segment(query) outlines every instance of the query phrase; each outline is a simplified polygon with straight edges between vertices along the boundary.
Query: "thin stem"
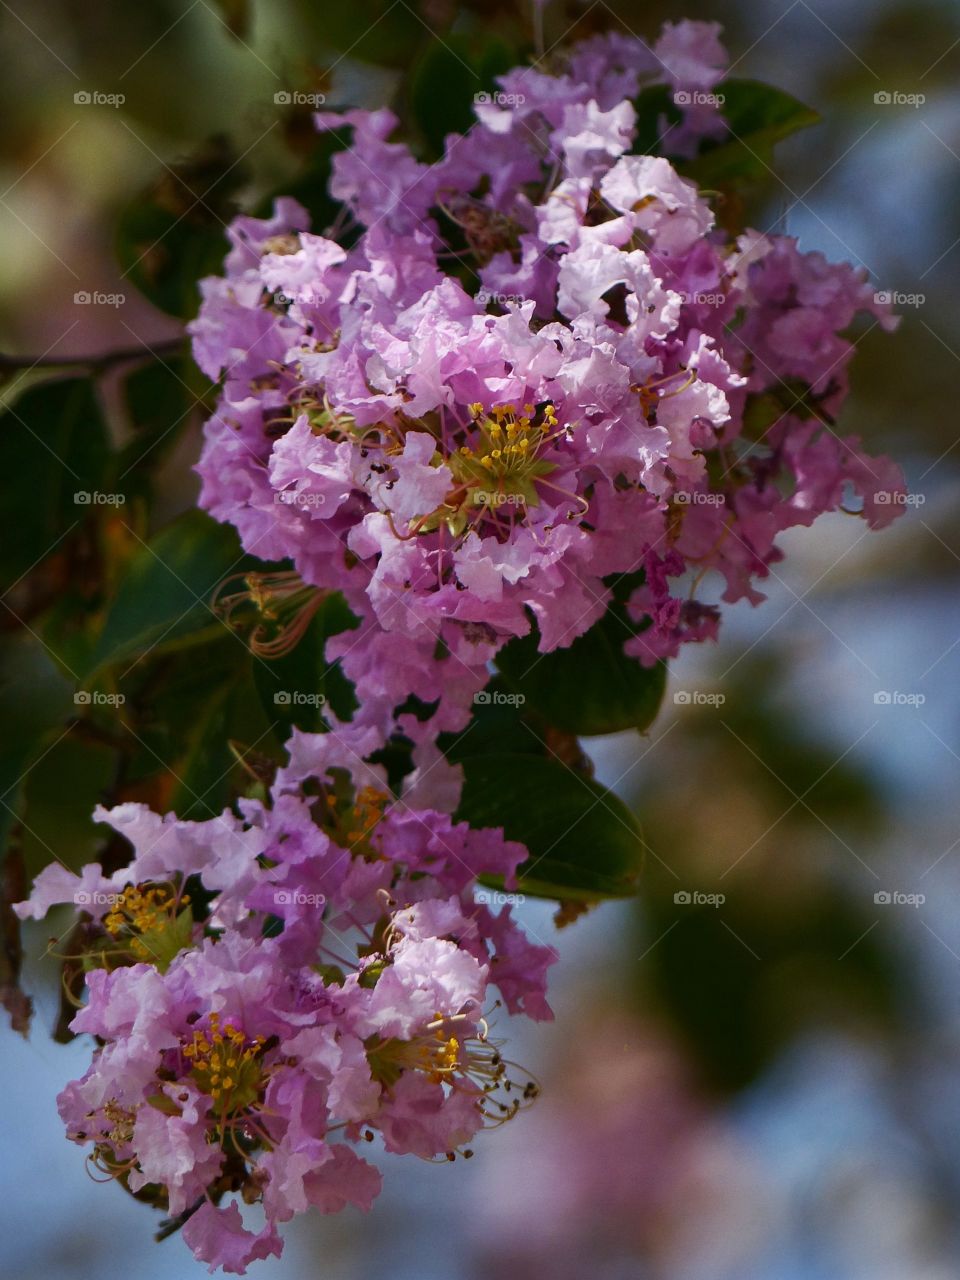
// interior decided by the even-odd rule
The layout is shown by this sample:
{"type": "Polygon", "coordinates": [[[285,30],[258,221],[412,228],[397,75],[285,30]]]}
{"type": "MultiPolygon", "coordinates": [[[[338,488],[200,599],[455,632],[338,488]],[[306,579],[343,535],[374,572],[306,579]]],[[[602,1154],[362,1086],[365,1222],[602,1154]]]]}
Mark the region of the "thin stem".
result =
{"type": "Polygon", "coordinates": [[[545,6],[545,0],[532,0],[535,56],[536,61],[542,60],[545,54],[544,21],[543,10],[545,6]]]}
{"type": "Polygon", "coordinates": [[[95,355],[57,357],[52,355],[48,357],[16,356],[0,353],[0,374],[7,372],[12,373],[34,369],[86,367],[95,370],[103,370],[113,365],[165,354],[175,355],[183,349],[184,337],[179,337],[155,344],[151,347],[123,348],[95,355]]]}

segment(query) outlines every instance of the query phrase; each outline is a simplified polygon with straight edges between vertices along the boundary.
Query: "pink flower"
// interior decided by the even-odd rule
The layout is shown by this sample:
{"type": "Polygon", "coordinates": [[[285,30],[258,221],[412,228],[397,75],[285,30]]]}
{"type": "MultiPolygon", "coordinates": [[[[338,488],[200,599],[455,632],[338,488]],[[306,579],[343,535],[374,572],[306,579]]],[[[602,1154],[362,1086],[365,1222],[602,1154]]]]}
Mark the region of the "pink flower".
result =
{"type": "MultiPolygon", "coordinates": [[[[319,115],[322,130],[353,129],[353,146],[336,154],[331,189],[361,225],[348,248],[308,231],[300,207],[286,201],[264,223],[239,222],[225,281],[211,281],[194,332],[202,367],[226,371],[221,406],[208,425],[201,467],[203,506],[237,526],[246,549],[262,559],[290,559],[308,591],[341,591],[360,626],[328,641],[327,660],[339,660],[359,703],[353,723],[387,738],[401,732],[413,742],[421,778],[433,773],[436,795],[456,796],[455,778],[436,755],[438,734],[463,729],[498,649],[536,624],[541,652],[569,645],[602,615],[610,600],[604,577],[634,574],[653,555],[709,584],[718,575],[724,599],[763,599],[755,584],[780,557],[775,534],[837,505],[846,480],[864,494],[870,464],[854,444],[832,462],[828,443],[808,441],[788,396],[781,425],[750,441],[743,428],[754,398],[806,386],[810,411],[831,429],[847,390],[846,367],[854,349],[844,334],[858,311],[891,323],[862,274],[798,250],[790,238],[718,230],[708,200],[662,156],[632,154],[636,121],[631,99],[652,82],[669,83],[683,123],[665,130],[672,154],[694,154],[704,138],[723,134],[722,94],[710,96],[727,63],[716,23],[668,23],[653,48],[625,36],[595,37],[571,52],[563,75],[519,67],[499,78],[498,92],[476,106],[477,124],[428,169],[390,137],[397,121],[389,111],[319,115]],[[448,265],[466,252],[483,284],[472,297],[448,265]],[[410,715],[411,695],[430,711],[410,715]],[[794,464],[819,478],[801,482],[794,464]]],[[[645,631],[630,647],[645,662],[716,635],[716,600],[686,601],[681,588],[638,588],[632,604],[645,631]]],[[[863,496],[863,515],[876,526],[903,507],[863,496]]],[[[880,461],[884,489],[903,492],[893,465],[880,461]]]]}
{"type": "Polygon", "coordinates": [[[229,1273],[243,1275],[251,1262],[271,1256],[280,1256],[283,1242],[273,1227],[268,1225],[258,1234],[244,1228],[241,1213],[236,1203],[231,1203],[224,1208],[218,1208],[206,1200],[183,1226],[184,1242],[190,1247],[198,1261],[207,1262],[210,1274],[220,1268],[229,1273]]]}
{"type": "MultiPolygon", "coordinates": [[[[110,908],[86,925],[87,1000],[73,1020],[72,1030],[97,1037],[89,1070],[64,1088],[58,1103],[70,1139],[91,1149],[91,1160],[106,1178],[120,1177],[173,1218],[185,1215],[184,1238],[201,1261],[235,1272],[283,1247],[275,1226],[312,1207],[329,1214],[352,1204],[368,1210],[382,1178],[352,1147],[379,1134],[389,1153],[452,1158],[480,1129],[514,1115],[535,1091],[531,1081],[511,1081],[484,1016],[496,1006],[489,983],[497,968],[506,1007],[539,1018],[550,1017],[544,989],[553,950],[526,942],[507,912],[495,917],[473,900],[477,876],[495,874],[511,884],[527,850],[492,830],[478,830],[389,794],[382,769],[363,760],[381,741],[374,730],[346,726],[341,733],[293,735],[289,761],[264,801],[243,800],[241,814],[190,824],[128,804],[96,815],[131,836],[134,859],[115,879],[127,887],[109,892],[110,908]],[[268,1225],[258,1233],[245,1227],[237,1204],[221,1204],[226,1169],[245,1203],[261,1202],[268,1225]]],[[[75,884],[108,885],[95,865],[74,876],[43,876],[27,908],[35,915],[75,895],[75,884]]]]}

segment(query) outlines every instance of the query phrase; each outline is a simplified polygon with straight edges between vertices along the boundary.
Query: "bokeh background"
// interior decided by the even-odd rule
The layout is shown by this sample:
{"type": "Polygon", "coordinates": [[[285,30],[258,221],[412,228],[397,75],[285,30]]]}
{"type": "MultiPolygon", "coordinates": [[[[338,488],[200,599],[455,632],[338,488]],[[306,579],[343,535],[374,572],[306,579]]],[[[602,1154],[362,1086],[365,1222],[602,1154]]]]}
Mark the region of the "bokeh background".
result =
{"type": "MultiPolygon", "coordinates": [[[[953,1280],[960,1272],[960,436],[957,418],[960,263],[960,11],[949,1],[737,0],[722,9],[734,74],[780,85],[822,113],[821,124],[782,143],[757,224],[866,267],[879,287],[909,296],[899,333],[862,338],[844,426],[902,461],[915,502],[893,529],[875,537],[839,514],[787,538],[763,606],[728,608],[719,645],[675,662],[663,714],[649,733],[588,741],[600,777],[638,810],[648,846],[642,893],[635,903],[603,905],[558,934],[548,904],[527,901],[520,915],[533,934],[560,947],[550,1027],[503,1027],[545,1086],[536,1108],[479,1144],[470,1165],[395,1164],[373,1213],[293,1223],[284,1260],[259,1264],[259,1275],[347,1280],[580,1280],[953,1280]],[[922,95],[918,106],[883,101],[882,94],[922,95]]],[[[247,207],[295,175],[312,144],[305,114],[275,104],[277,92],[325,93],[329,104],[381,105],[410,93],[411,71],[435,37],[526,39],[533,15],[506,0],[461,7],[439,0],[256,0],[46,1],[0,0],[5,69],[0,84],[0,244],[6,288],[0,306],[0,351],[47,360],[175,340],[180,326],[137,294],[114,251],[122,213],[142,190],[175,183],[185,157],[209,172],[200,207],[183,202],[187,221],[220,218],[229,200],[247,207]],[[74,303],[79,291],[125,295],[119,305],[74,303]],[[75,101],[75,94],[124,95],[123,105],[75,101]]],[[[0,1173],[0,1272],[11,1280],[78,1280],[126,1273],[153,1280],[201,1274],[178,1240],[153,1246],[151,1214],[115,1188],[94,1186],[60,1128],[53,1097],[87,1063],[89,1045],[52,1043],[58,996],[42,927],[30,933],[26,981],[37,1007],[29,1041],[4,1030],[0,1069],[3,1151],[0,1173]]],[[[545,45],[612,26],[653,38],[662,19],[717,18],[717,5],[555,3],[544,9],[545,45]]],[[[199,408],[163,448],[154,521],[191,505],[199,408]]],[[[53,820],[37,836],[68,862],[79,857],[73,832],[53,820]]],[[[60,768],[84,769],[83,749],[60,768]]]]}

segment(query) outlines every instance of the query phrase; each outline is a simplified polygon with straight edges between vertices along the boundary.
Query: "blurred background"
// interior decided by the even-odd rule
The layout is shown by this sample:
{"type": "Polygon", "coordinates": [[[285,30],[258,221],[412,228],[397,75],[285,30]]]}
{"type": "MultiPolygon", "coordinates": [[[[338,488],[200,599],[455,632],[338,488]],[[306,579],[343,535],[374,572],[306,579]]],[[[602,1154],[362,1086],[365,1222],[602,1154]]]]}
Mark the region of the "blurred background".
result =
{"type": "MultiPolygon", "coordinates": [[[[785,539],[764,606],[726,609],[720,643],[673,663],[665,708],[650,733],[589,740],[599,777],[637,809],[648,850],[638,901],[600,906],[558,933],[549,904],[527,901],[519,913],[533,935],[558,946],[552,1026],[498,1026],[545,1086],[536,1107],[478,1146],[469,1165],[394,1164],[374,1212],[291,1223],[284,1259],[256,1265],[263,1279],[334,1276],[341,1280],[580,1280],[953,1280],[960,1272],[960,441],[956,414],[960,339],[960,13],[953,2],[741,0],[722,9],[733,74],[781,86],[822,113],[820,125],[785,141],[757,224],[866,267],[877,286],[907,296],[898,334],[868,333],[859,346],[844,427],[902,462],[916,503],[889,532],[870,536],[839,514],[785,539]]],[[[210,229],[215,268],[222,217],[295,180],[312,155],[311,107],[274,101],[277,94],[325,94],[328,104],[381,105],[414,93],[429,115],[431,42],[499,39],[508,50],[530,39],[532,13],[507,0],[460,6],[445,1],[155,0],[148,4],[0,1],[6,70],[1,83],[0,242],[7,285],[0,306],[0,351],[22,359],[5,399],[52,361],[126,348],[162,351],[182,328],[139,293],[135,282],[168,288],[166,251],[184,227],[210,229]]],[[[11,1280],[80,1280],[134,1270],[140,1280],[172,1280],[200,1270],[176,1239],[154,1247],[150,1211],[87,1178],[81,1154],[63,1139],[54,1094],[87,1065],[89,1045],[53,1043],[59,996],[42,926],[28,933],[25,983],[37,1006],[29,1041],[4,1030],[0,1067],[5,1158],[0,1166],[0,1271],[11,1280]]],[[[95,833],[56,816],[63,775],[79,776],[90,796],[103,769],[94,742],[57,743],[27,783],[51,801],[23,838],[30,872],[54,853],[73,865],[90,854],[95,833]]],[[[183,364],[179,430],[138,437],[152,457],[150,529],[193,503],[202,403],[183,364]]],[[[653,39],[663,19],[716,18],[717,5],[557,0],[544,8],[545,45],[612,27],[653,39]]],[[[85,560],[56,563],[34,592],[76,590],[85,560]]],[[[43,458],[24,436],[25,458],[3,454],[28,492],[43,458]]],[[[37,604],[14,582],[19,618],[37,604]]]]}

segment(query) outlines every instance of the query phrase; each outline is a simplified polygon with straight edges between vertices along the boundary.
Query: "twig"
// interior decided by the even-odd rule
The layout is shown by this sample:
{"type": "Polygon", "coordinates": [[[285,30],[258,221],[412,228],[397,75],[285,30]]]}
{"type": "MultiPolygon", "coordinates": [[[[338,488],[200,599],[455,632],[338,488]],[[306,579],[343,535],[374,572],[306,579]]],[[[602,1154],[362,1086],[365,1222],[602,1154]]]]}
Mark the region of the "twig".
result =
{"type": "Polygon", "coordinates": [[[31,370],[37,368],[60,368],[83,367],[101,371],[114,365],[152,356],[172,355],[182,351],[184,338],[180,337],[155,344],[150,347],[125,348],[94,355],[59,357],[46,357],[16,356],[0,353],[0,374],[31,370]]]}

